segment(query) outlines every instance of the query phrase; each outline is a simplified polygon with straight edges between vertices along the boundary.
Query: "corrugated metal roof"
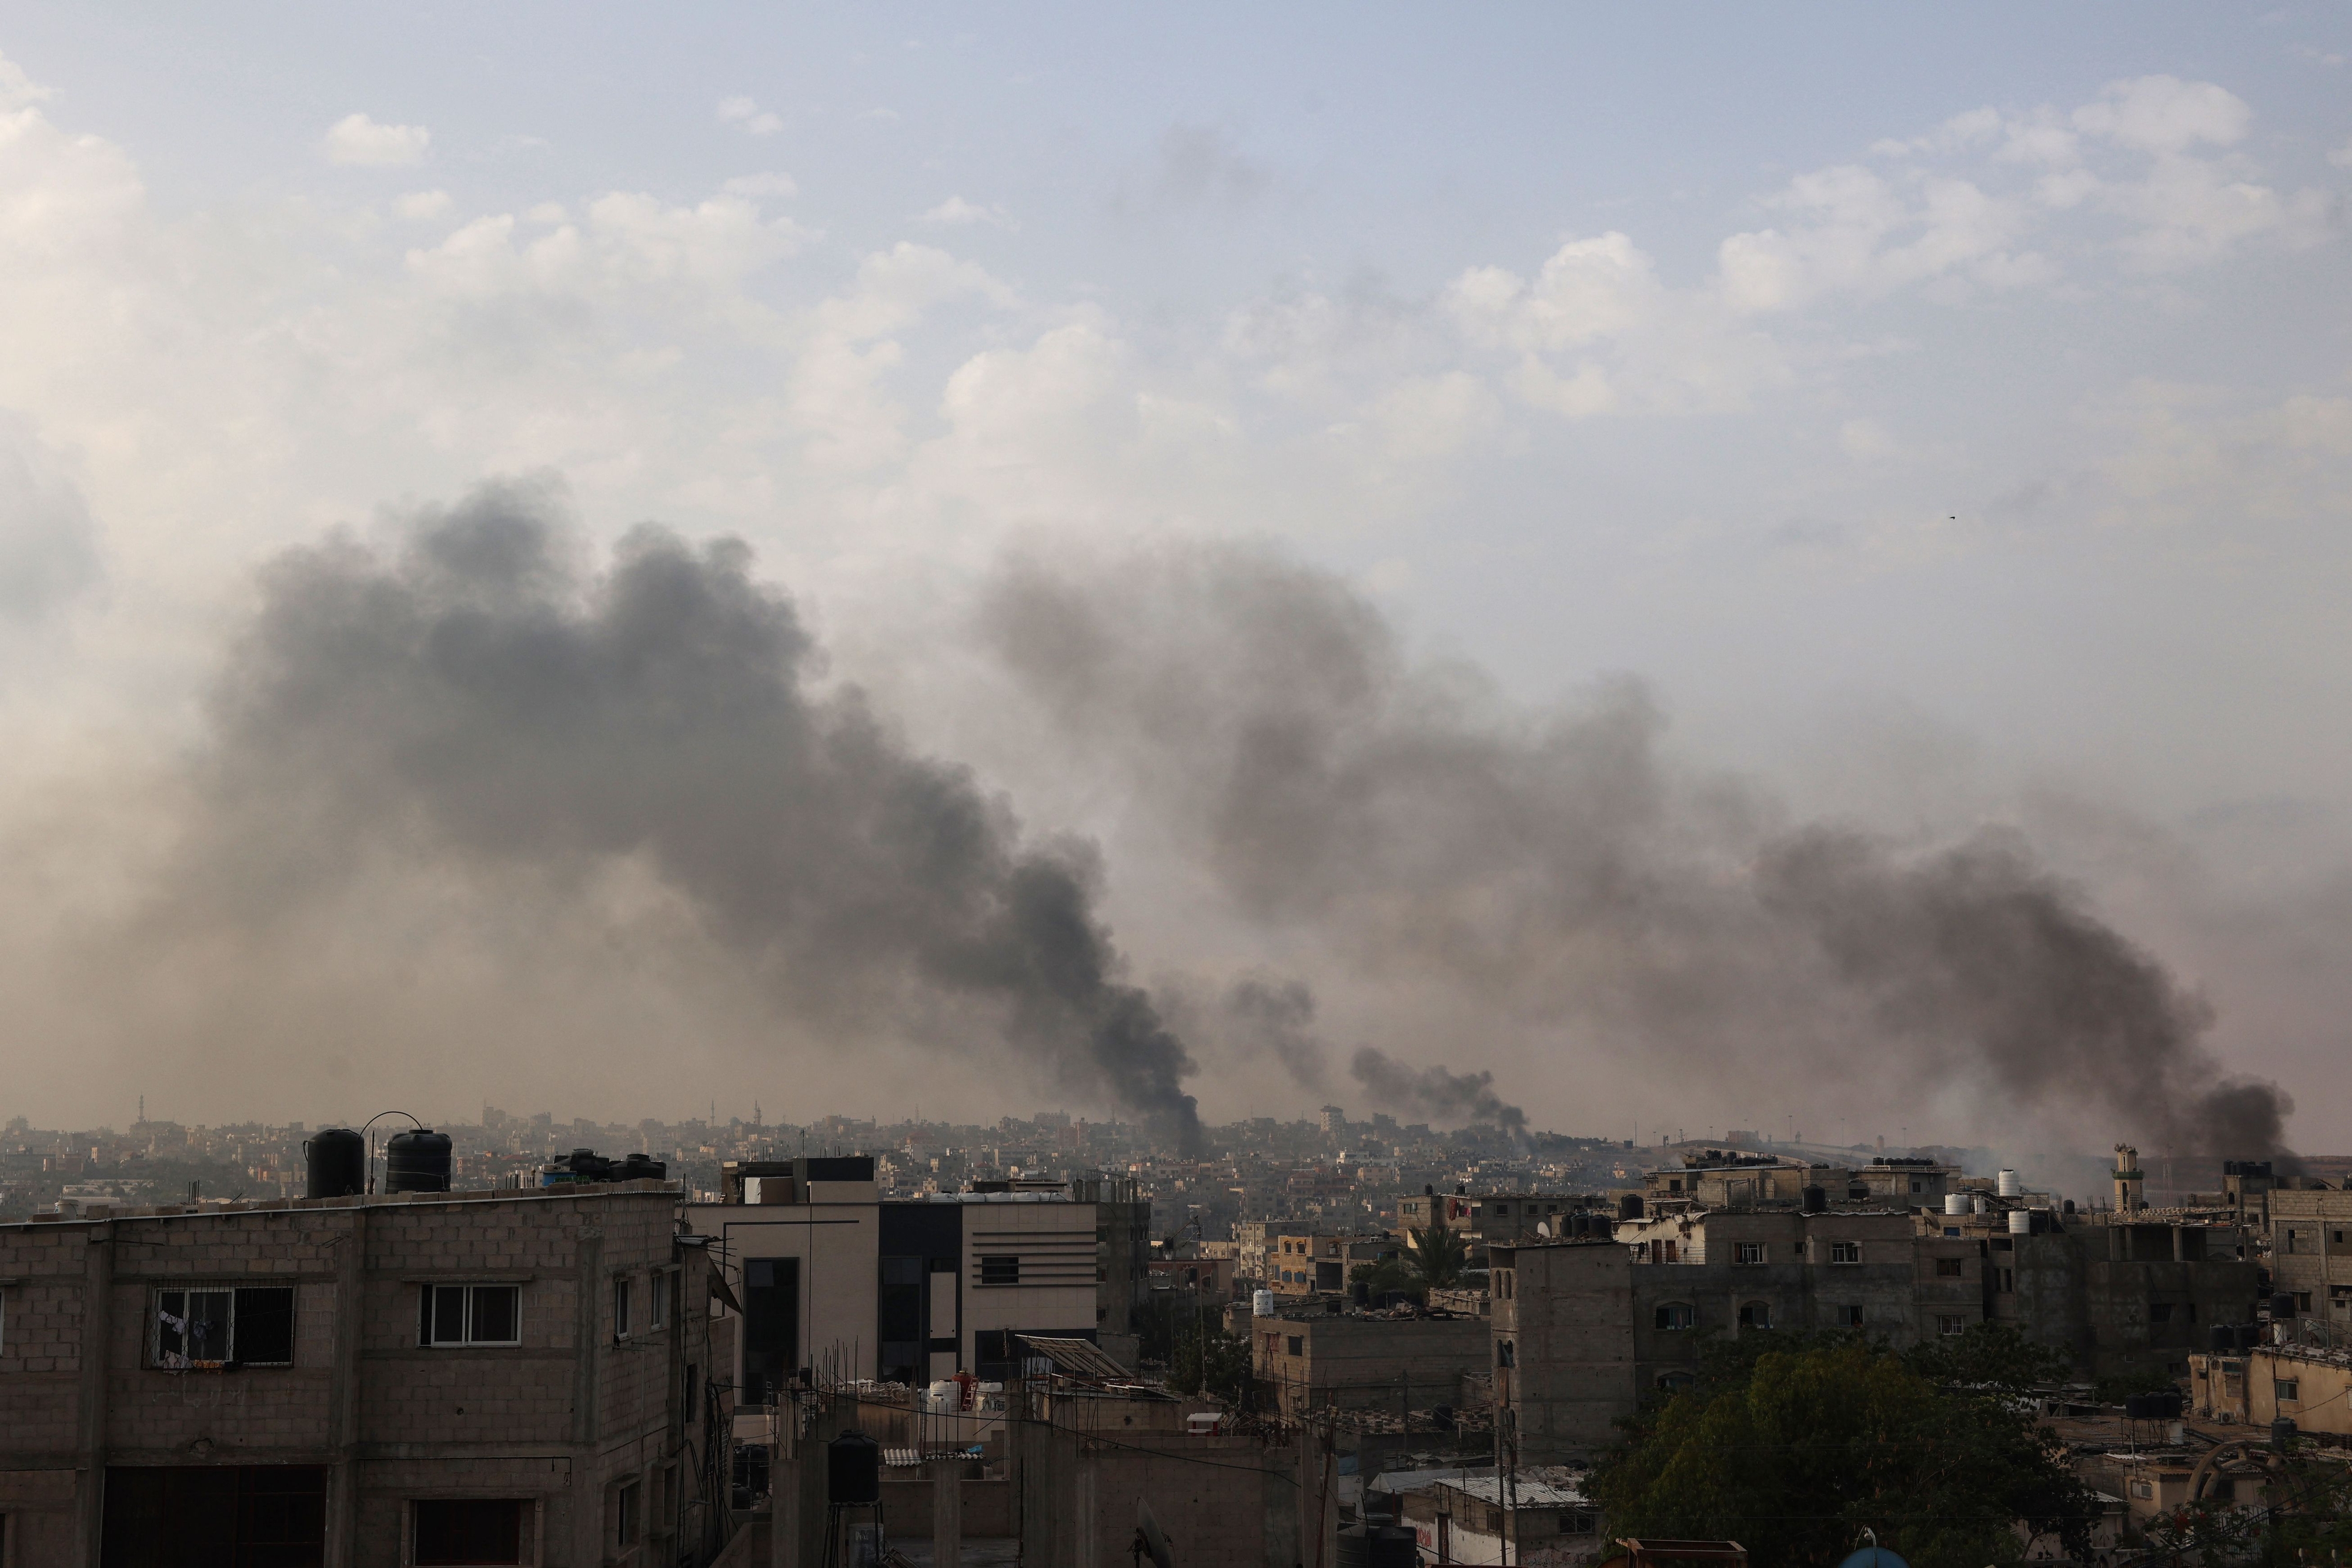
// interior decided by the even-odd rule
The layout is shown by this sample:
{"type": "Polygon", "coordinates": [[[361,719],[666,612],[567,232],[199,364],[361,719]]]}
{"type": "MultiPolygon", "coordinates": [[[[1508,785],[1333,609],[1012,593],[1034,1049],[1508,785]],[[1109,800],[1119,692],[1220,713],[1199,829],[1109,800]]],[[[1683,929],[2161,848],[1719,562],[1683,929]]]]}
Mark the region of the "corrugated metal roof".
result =
{"type": "Polygon", "coordinates": [[[1132,1377],[1132,1374],[1092,1343],[1072,1337],[1015,1335],[1030,1354],[1051,1360],[1056,1371],[1071,1375],[1123,1380],[1132,1377]]]}

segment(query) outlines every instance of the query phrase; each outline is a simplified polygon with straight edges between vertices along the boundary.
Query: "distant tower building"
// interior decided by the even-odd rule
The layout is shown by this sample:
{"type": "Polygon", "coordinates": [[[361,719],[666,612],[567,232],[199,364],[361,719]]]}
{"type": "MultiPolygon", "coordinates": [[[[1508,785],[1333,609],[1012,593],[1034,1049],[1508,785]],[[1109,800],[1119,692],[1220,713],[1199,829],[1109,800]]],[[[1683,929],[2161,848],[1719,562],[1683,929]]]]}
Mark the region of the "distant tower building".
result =
{"type": "Polygon", "coordinates": [[[2118,1211],[2126,1215],[2137,1214],[2144,1206],[2141,1196],[2145,1175],[2139,1167],[2137,1150],[2131,1145],[2119,1144],[2115,1146],[2116,1166],[2114,1177],[2116,1206],[2118,1211]]]}
{"type": "Polygon", "coordinates": [[[1318,1120],[1321,1132],[1328,1136],[1339,1136],[1346,1131],[1346,1117],[1342,1108],[1336,1105],[1328,1105],[1321,1108],[1318,1120]]]}

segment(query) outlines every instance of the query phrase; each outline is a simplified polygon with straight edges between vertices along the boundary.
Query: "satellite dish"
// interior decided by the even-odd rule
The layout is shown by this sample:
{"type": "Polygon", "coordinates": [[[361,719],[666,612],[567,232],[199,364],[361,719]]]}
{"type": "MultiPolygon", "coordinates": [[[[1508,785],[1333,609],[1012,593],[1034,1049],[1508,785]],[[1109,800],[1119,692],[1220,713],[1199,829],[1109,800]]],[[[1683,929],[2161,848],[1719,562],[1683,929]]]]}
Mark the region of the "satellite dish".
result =
{"type": "Polygon", "coordinates": [[[1535,1231],[1538,1237],[1549,1239],[1552,1237],[1552,1228],[1550,1220],[1547,1219],[1538,1222],[1535,1231]]]}
{"type": "Polygon", "coordinates": [[[1147,1501],[1139,1496],[1137,1502],[1137,1531],[1136,1551],[1139,1557],[1147,1554],[1157,1568],[1173,1568],[1172,1552],[1147,1501]]]}

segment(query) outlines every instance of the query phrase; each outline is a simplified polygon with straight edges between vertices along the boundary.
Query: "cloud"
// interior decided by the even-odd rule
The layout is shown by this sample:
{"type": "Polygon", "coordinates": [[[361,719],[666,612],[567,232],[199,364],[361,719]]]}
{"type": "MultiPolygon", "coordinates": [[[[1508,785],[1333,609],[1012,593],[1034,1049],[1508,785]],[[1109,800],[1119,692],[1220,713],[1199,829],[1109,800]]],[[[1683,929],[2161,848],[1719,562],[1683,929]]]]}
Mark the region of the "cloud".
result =
{"type": "Polygon", "coordinates": [[[14,111],[47,101],[54,96],[53,89],[33,81],[20,67],[4,54],[0,54],[0,112],[14,111]]]}
{"type": "Polygon", "coordinates": [[[782,130],[784,122],[778,114],[761,109],[754,99],[747,96],[732,96],[719,101],[715,111],[720,123],[736,125],[752,136],[768,136],[782,130]]]}
{"type": "Polygon", "coordinates": [[[2185,82],[2168,74],[2109,83],[2096,101],[2075,110],[2071,119],[2076,129],[2121,147],[2151,153],[2178,153],[2202,142],[2229,147],[2243,139],[2252,121],[2251,107],[2227,89],[2210,82],[2185,82]]]}
{"type": "Polygon", "coordinates": [[[413,221],[425,221],[441,216],[451,208],[452,199],[446,191],[436,189],[408,193],[397,198],[394,204],[394,212],[403,218],[413,221]]]}
{"type": "Polygon", "coordinates": [[[413,165],[425,161],[432,137],[425,127],[379,123],[363,113],[352,113],[331,127],[323,141],[322,151],[329,162],[341,165],[383,167],[413,165]]]}
{"type": "Polygon", "coordinates": [[[0,414],[0,622],[37,621],[99,580],[100,574],[96,526],[78,488],[65,476],[27,421],[12,414],[0,414]]]}
{"type": "Polygon", "coordinates": [[[2328,154],[2328,162],[2335,166],[2344,168],[2352,168],[2352,141],[2347,141],[2344,146],[2328,154]]]}
{"type": "Polygon", "coordinates": [[[998,205],[982,205],[967,201],[960,195],[951,195],[945,201],[919,214],[917,221],[944,226],[966,226],[973,225],[984,225],[1009,229],[1014,226],[1003,207],[998,205]]]}

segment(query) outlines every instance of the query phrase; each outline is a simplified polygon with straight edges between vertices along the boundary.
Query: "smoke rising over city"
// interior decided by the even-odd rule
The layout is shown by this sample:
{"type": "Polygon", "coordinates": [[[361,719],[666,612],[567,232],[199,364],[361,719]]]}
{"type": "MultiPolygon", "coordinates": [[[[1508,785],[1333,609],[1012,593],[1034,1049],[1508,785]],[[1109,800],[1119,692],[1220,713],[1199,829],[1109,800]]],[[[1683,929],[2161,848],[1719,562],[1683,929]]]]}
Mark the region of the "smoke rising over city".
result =
{"type": "Polygon", "coordinates": [[[1096,910],[1097,871],[1084,844],[1036,842],[961,768],[912,755],[852,692],[821,696],[807,685],[820,656],[786,599],[755,580],[748,549],[730,540],[696,547],[655,528],[634,531],[599,574],[542,494],[504,486],[424,520],[389,559],[341,538],[284,555],[265,570],[260,612],[232,653],[218,688],[198,831],[176,893],[194,917],[278,922],[388,844],[419,856],[518,870],[544,879],[550,899],[591,862],[636,858],[688,902],[711,936],[760,974],[780,1013],[819,1022],[835,1041],[855,1041],[865,1013],[891,1017],[909,987],[958,1005],[966,1034],[984,1029],[1076,1095],[1198,1139],[1188,1056],[1143,991],[1120,980],[1121,961],[1096,910]]]}
{"type": "Polygon", "coordinates": [[[166,999],[242,1061],[289,1051],[278,1018],[386,1013],[477,1040],[570,984],[526,939],[629,885],[627,912],[569,950],[625,993],[643,949],[699,955],[687,982],[611,1030],[692,1037],[739,997],[733,1061],[782,1071],[896,1042],[1197,1139],[1199,1067],[1265,1066],[1304,1100],[1346,1092],[1406,1119],[1528,1131],[1526,1104],[1547,1082],[1612,1124],[1628,1112],[1580,1091],[1601,1063],[1657,1092],[1816,1075],[1884,1110],[1929,1101],[1959,1123],[2075,1117],[2175,1152],[2280,1152],[2287,1095],[2220,1067],[2210,1010],[2007,830],[1922,845],[1796,820],[1761,787],[1672,760],[1660,704],[1640,682],[1615,676],[1541,710],[1506,699],[1474,667],[1410,656],[1395,626],[1341,580],[1265,549],[1222,544],[1006,564],[981,593],[963,646],[994,672],[992,722],[1043,727],[1047,763],[1092,779],[1210,890],[1215,948],[1112,936],[1113,890],[1148,908],[1155,873],[1014,808],[971,768],[920,751],[856,686],[835,682],[804,622],[740,544],[639,528],[601,565],[551,491],[510,483],[413,519],[380,548],[338,533],[267,563],[250,617],[224,655],[165,869],[89,965],[100,977],[154,964],[179,977],[166,999]],[[322,950],[414,950],[398,966],[321,979],[322,950]],[[494,885],[495,911],[447,893],[494,885]]]}
{"type": "MultiPolygon", "coordinates": [[[[1753,785],[1678,770],[1664,758],[1660,707],[1638,682],[1612,680],[1547,713],[1518,711],[1470,668],[1412,661],[1381,615],[1332,578],[1244,547],[1174,549],[1086,567],[1024,559],[1000,575],[982,618],[992,645],[1074,748],[1112,758],[1239,909],[1271,930],[1312,931],[1361,977],[1399,977],[1498,1003],[1565,1073],[1608,1052],[1641,1059],[1653,1077],[1730,1067],[1882,1080],[1888,1098],[1936,1092],[2033,1114],[2079,1107],[2168,1149],[2276,1150],[2291,1101],[2276,1086],[2226,1075],[2206,1043],[2214,1018],[2012,835],[1989,831],[1959,844],[1896,848],[1849,829],[1799,825],[1753,785]]],[[[1415,1071],[1368,1048],[1354,1057],[1354,1074],[1375,1099],[1411,1111],[1513,1121],[1471,1051],[1451,1041],[1427,1051],[1451,1063],[1415,1071]]]]}

